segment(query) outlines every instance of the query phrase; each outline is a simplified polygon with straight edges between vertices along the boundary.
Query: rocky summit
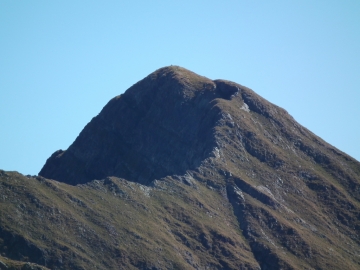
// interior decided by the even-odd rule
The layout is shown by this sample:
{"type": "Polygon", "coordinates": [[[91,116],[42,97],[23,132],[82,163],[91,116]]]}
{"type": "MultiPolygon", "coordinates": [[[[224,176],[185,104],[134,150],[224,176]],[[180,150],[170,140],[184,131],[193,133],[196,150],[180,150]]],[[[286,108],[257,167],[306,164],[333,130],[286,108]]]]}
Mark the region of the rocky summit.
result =
{"type": "Polygon", "coordinates": [[[211,80],[176,65],[157,70],[128,89],[125,93],[110,100],[100,113],[89,122],[68,149],[56,151],[46,162],[38,176],[25,176],[15,172],[0,171],[0,269],[324,269],[360,269],[360,163],[327,143],[298,123],[283,109],[267,101],[245,86],[225,80],[211,80]]]}

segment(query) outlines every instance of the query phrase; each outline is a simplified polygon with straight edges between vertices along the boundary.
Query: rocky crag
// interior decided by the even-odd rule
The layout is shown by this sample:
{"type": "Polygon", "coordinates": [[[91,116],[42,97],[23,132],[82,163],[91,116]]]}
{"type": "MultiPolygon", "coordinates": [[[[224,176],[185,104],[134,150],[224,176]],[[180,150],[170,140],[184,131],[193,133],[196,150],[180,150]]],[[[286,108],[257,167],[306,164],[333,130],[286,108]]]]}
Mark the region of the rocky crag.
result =
{"type": "Polygon", "coordinates": [[[58,150],[49,158],[37,177],[24,176],[14,172],[0,172],[0,255],[10,260],[35,263],[53,269],[327,269],[358,269],[360,265],[360,163],[327,143],[296,122],[286,111],[268,102],[246,87],[226,80],[211,80],[177,66],[159,69],[134,85],[123,94],[112,99],[97,116],[93,118],[67,150],[58,150]]]}

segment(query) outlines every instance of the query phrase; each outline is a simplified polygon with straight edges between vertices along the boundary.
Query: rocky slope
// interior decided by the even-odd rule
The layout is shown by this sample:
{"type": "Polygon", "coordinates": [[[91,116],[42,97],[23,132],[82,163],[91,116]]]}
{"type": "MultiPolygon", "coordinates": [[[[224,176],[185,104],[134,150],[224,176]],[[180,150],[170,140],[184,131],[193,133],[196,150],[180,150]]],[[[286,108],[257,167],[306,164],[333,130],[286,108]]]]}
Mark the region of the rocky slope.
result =
{"type": "Polygon", "coordinates": [[[157,70],[127,90],[124,94],[114,98],[90,122],[66,151],[58,150],[49,158],[37,177],[26,177],[14,172],[2,172],[0,176],[0,255],[18,261],[28,261],[54,269],[279,269],[358,269],[360,265],[360,163],[328,144],[295,121],[286,111],[268,102],[246,87],[229,81],[211,80],[179,67],[172,66],[157,70]]]}

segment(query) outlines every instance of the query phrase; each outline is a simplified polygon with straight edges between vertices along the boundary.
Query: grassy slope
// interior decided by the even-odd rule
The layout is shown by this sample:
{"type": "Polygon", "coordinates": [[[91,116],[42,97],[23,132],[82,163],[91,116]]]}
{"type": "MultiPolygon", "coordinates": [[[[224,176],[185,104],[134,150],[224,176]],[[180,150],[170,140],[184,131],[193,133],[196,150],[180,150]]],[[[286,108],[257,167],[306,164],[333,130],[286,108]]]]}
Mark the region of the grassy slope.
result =
{"type": "Polygon", "coordinates": [[[32,263],[27,262],[23,262],[12,260],[8,258],[1,256],[0,257],[0,269],[17,270],[49,270],[46,267],[32,263]]]}
{"type": "Polygon", "coordinates": [[[265,248],[276,254],[278,258],[284,262],[285,267],[296,268],[314,268],[357,269],[360,265],[360,256],[359,251],[360,240],[358,234],[360,227],[360,207],[359,194],[360,178],[357,172],[360,167],[358,163],[320,139],[304,128],[300,127],[286,112],[279,108],[276,114],[281,114],[283,121],[280,125],[258,113],[239,110],[242,101],[238,99],[228,101],[219,100],[217,106],[230,114],[235,124],[235,128],[225,123],[217,128],[220,144],[225,145],[222,149],[223,158],[218,165],[225,171],[230,171],[234,178],[238,177],[251,186],[260,190],[267,195],[267,190],[271,193],[269,203],[260,202],[253,193],[245,194],[244,218],[259,235],[251,239],[259,242],[263,241],[265,248]],[[239,135],[243,130],[254,134],[248,142],[242,132],[243,139],[239,139],[239,135]],[[294,143],[300,138],[307,148],[303,149],[294,143]],[[281,160],[281,165],[277,167],[276,162],[281,160]]]}
{"type": "MultiPolygon", "coordinates": [[[[116,178],[92,182],[86,185],[72,186],[42,178],[28,178],[15,172],[2,172],[0,188],[1,227],[5,230],[24,237],[27,241],[44,251],[47,264],[53,268],[116,269],[120,267],[124,269],[157,267],[161,268],[185,269],[190,267],[205,266],[220,267],[227,266],[233,268],[257,265],[248,245],[239,230],[235,219],[225,199],[217,193],[199,183],[196,188],[177,183],[172,180],[159,182],[156,187],[150,188],[116,178]]],[[[0,250],[3,255],[11,256],[11,243],[3,241],[0,245],[0,250]]],[[[25,250],[23,256],[11,258],[18,260],[34,260],[25,250]]]]}

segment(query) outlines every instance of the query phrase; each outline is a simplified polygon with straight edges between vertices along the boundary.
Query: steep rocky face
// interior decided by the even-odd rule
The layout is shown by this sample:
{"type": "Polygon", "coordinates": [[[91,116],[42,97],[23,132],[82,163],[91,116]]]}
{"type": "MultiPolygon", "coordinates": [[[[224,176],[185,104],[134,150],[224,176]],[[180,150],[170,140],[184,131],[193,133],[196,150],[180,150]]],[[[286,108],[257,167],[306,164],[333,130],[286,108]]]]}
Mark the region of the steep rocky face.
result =
{"type": "Polygon", "coordinates": [[[95,264],[98,269],[115,269],[125,265],[127,269],[351,269],[360,268],[360,163],[328,144],[295,121],[286,111],[268,102],[246,87],[229,81],[207,79],[182,68],[172,66],[157,70],[108,103],[100,113],[89,123],[66,151],[59,150],[50,157],[39,174],[51,180],[40,177],[28,178],[11,173],[0,173],[1,209],[5,209],[0,221],[0,251],[7,257],[18,260],[26,256],[36,263],[44,261],[54,269],[78,268],[95,264]],[[16,254],[16,242],[29,244],[16,254]],[[9,235],[20,241],[10,241],[9,235]],[[32,257],[38,250],[41,256],[32,257]],[[58,233],[58,227],[67,235],[58,233]],[[104,259],[96,258],[101,253],[104,259]]]}
{"type": "Polygon", "coordinates": [[[218,98],[229,97],[231,92],[222,91],[216,87],[216,83],[204,77],[199,76],[187,70],[175,67],[158,70],[129,89],[126,93],[111,100],[104,108],[84,129],[68,150],[55,152],[46,163],[40,173],[42,176],[74,184],[87,182],[96,179],[101,179],[107,176],[116,176],[142,183],[150,183],[152,180],[175,174],[184,174],[186,170],[196,168],[211,152],[214,141],[212,129],[219,115],[219,110],[214,105],[214,101],[218,98]]]}

